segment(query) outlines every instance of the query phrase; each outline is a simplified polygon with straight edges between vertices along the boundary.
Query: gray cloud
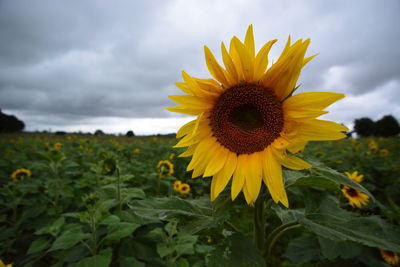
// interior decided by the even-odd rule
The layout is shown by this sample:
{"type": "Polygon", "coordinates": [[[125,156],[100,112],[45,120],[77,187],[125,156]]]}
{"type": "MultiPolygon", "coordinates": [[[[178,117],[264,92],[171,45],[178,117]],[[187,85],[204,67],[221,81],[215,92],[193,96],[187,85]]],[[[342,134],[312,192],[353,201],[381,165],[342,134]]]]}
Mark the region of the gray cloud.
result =
{"type": "Polygon", "coordinates": [[[269,1],[255,0],[250,3],[239,0],[225,1],[121,1],[112,3],[108,1],[68,1],[62,0],[28,1],[0,1],[0,108],[14,112],[28,123],[30,129],[48,127],[41,118],[52,117],[56,126],[79,124],[79,121],[100,117],[143,118],[179,117],[179,115],[167,112],[163,108],[174,104],[165,96],[179,93],[172,83],[181,80],[180,71],[184,70],[196,77],[209,77],[203,56],[203,44],[209,46],[220,59],[220,41],[228,42],[233,35],[243,38],[248,24],[254,24],[257,48],[270,39],[278,38],[279,42],[271,52],[271,59],[277,58],[289,34],[295,39],[311,37],[312,41],[308,54],[321,53],[304,70],[300,80],[301,90],[345,92],[349,97],[339,105],[346,113],[332,109],[339,121],[351,121],[356,117],[385,113],[399,117],[400,55],[399,44],[400,4],[397,0],[374,1],[296,1],[269,1]],[[381,98],[385,106],[375,106],[366,110],[359,106],[372,95],[381,98]]]}

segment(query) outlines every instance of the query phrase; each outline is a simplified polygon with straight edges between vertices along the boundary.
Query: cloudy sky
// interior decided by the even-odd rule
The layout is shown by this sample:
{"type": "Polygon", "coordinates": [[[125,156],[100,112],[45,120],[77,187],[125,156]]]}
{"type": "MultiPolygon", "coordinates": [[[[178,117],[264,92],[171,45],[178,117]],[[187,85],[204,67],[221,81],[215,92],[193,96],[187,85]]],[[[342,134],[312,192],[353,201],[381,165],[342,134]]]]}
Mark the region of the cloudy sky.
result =
{"type": "Polygon", "coordinates": [[[318,57],[308,64],[300,77],[301,91],[323,91],[344,92],[347,97],[332,106],[326,118],[351,126],[354,118],[369,117],[375,120],[390,113],[400,120],[400,0],[333,0],[329,1],[315,0],[204,0],[200,1],[188,0],[111,1],[91,0],[76,1],[62,0],[0,0],[0,107],[3,112],[15,115],[26,123],[26,130],[41,130],[92,131],[99,129],[109,133],[124,133],[131,129],[137,134],[174,133],[179,126],[191,118],[166,111],[165,107],[175,105],[166,96],[179,93],[173,84],[181,80],[182,69],[196,77],[209,78],[204,60],[203,45],[207,45],[220,59],[220,41],[227,43],[234,34],[242,40],[249,24],[253,24],[257,49],[265,42],[275,38],[280,39],[271,52],[271,58],[276,60],[289,34],[293,39],[311,38],[308,55],[319,53],[318,57]]]}

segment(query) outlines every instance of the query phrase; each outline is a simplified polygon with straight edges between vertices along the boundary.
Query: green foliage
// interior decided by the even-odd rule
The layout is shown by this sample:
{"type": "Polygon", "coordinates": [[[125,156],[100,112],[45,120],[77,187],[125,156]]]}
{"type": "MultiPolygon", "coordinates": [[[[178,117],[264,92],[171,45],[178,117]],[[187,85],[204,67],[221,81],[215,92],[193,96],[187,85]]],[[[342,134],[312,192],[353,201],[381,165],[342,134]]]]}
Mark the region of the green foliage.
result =
{"type": "Polygon", "coordinates": [[[301,156],[313,165],[312,169],[299,171],[283,170],[290,204],[289,210],[272,202],[265,191],[266,242],[265,251],[259,250],[253,241],[253,213],[255,208],[247,205],[242,195],[232,202],[230,198],[230,184],[213,203],[209,202],[210,178],[191,179],[191,174],[185,171],[189,159],[176,157],[181,151],[170,148],[176,140],[162,137],[142,138],[133,136],[108,139],[104,136],[85,138],[78,136],[3,136],[0,140],[0,258],[17,266],[217,266],[386,266],[379,253],[380,248],[400,253],[400,189],[397,185],[400,152],[398,138],[374,139],[378,148],[370,148],[371,139],[357,139],[323,143],[311,143],[301,156]],[[351,207],[340,189],[345,185],[371,196],[368,205],[359,209],[351,207]],[[174,164],[174,175],[161,179],[156,168],[158,161],[169,159],[174,164]],[[32,176],[16,183],[10,178],[11,172],[21,168],[30,169],[32,176]],[[191,192],[185,196],[174,191],[172,185],[177,180],[190,184],[191,192]],[[344,171],[364,173],[364,182],[356,183],[345,175],[344,171]],[[55,147],[55,143],[61,143],[63,147],[55,147]]]}

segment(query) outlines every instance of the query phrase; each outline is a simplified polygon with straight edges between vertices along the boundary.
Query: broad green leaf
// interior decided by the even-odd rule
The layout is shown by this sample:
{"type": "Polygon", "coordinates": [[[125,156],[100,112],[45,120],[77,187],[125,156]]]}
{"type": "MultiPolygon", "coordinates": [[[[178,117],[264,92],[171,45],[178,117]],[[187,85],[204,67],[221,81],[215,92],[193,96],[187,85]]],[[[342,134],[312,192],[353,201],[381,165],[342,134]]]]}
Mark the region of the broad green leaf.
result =
{"type": "Polygon", "coordinates": [[[65,231],[55,240],[53,244],[49,250],[50,251],[62,249],[67,249],[72,247],[82,240],[84,240],[91,237],[91,234],[87,233],[83,233],[80,227],[76,227],[65,231]]]}
{"type": "Polygon", "coordinates": [[[197,241],[198,236],[195,236],[183,233],[179,233],[177,236],[177,240],[176,249],[177,253],[181,255],[186,254],[194,254],[194,246],[197,241]]]}
{"type": "Polygon", "coordinates": [[[329,260],[333,260],[337,258],[338,257],[340,257],[344,259],[348,259],[357,257],[362,251],[362,246],[359,244],[352,242],[335,241],[333,240],[327,239],[319,235],[318,239],[320,246],[322,255],[329,260]]]}
{"type": "Polygon", "coordinates": [[[139,224],[124,222],[118,222],[120,223],[116,223],[108,225],[107,229],[108,231],[108,235],[106,236],[106,240],[108,240],[112,241],[119,240],[125,237],[129,236],[140,226],[139,224]]]}
{"type": "Polygon", "coordinates": [[[111,247],[100,252],[98,255],[90,257],[85,258],[80,261],[79,262],[77,265],[79,267],[107,267],[110,265],[112,258],[112,251],[111,247]]]}
{"type": "Polygon", "coordinates": [[[120,261],[120,266],[138,267],[146,267],[145,263],[139,261],[133,257],[122,257],[120,261]]]}
{"type": "Polygon", "coordinates": [[[143,190],[139,188],[125,188],[121,190],[124,197],[128,200],[135,199],[145,199],[145,194],[143,190]]]}
{"type": "Polygon", "coordinates": [[[118,223],[120,222],[120,218],[114,215],[107,215],[103,217],[99,223],[100,224],[106,225],[110,225],[113,224],[118,223]]]}
{"type": "Polygon", "coordinates": [[[51,242],[48,238],[42,237],[41,237],[32,242],[28,250],[27,254],[31,254],[43,251],[46,249],[47,249],[51,242]]]}
{"type": "Polygon", "coordinates": [[[51,223],[47,226],[35,232],[35,234],[40,235],[46,234],[50,234],[54,236],[57,236],[62,226],[64,225],[65,221],[64,217],[61,217],[51,223]]]}
{"type": "Polygon", "coordinates": [[[167,246],[167,244],[163,243],[157,243],[157,251],[160,256],[160,257],[165,258],[163,257],[173,254],[175,250],[175,248],[171,246],[167,246]]]}
{"type": "Polygon", "coordinates": [[[214,210],[208,198],[206,199],[186,200],[178,198],[156,198],[152,199],[138,200],[130,203],[130,207],[136,215],[149,219],[168,220],[175,218],[184,218],[190,221],[181,227],[181,231],[193,234],[203,229],[217,226],[222,220],[222,218],[214,216],[214,210]]]}
{"type": "Polygon", "coordinates": [[[314,260],[319,258],[320,250],[319,246],[318,241],[315,236],[301,236],[290,241],[290,242],[283,255],[285,257],[289,259],[294,263],[301,264],[309,261],[314,260]]]}

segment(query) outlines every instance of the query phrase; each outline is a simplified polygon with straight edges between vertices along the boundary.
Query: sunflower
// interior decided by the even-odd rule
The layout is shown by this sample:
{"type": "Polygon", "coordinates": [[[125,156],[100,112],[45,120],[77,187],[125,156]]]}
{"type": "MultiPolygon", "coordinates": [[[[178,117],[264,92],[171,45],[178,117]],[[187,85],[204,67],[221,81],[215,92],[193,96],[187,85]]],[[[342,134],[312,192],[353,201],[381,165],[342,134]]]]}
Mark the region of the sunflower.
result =
{"type": "Polygon", "coordinates": [[[174,174],[174,165],[168,160],[163,160],[158,162],[157,166],[158,172],[159,170],[160,177],[171,176],[174,174]]]}
{"type": "Polygon", "coordinates": [[[393,265],[397,265],[400,261],[399,262],[399,257],[397,253],[391,251],[383,250],[381,249],[380,251],[381,255],[385,261],[389,264],[393,265]]]}
{"type": "Polygon", "coordinates": [[[345,172],[344,172],[348,178],[349,177],[352,180],[358,183],[361,183],[363,181],[364,175],[362,174],[358,174],[358,171],[354,171],[353,173],[345,172]]]}
{"type": "Polygon", "coordinates": [[[25,169],[21,168],[23,169],[18,169],[14,171],[11,175],[11,177],[14,181],[19,182],[17,181],[22,181],[24,178],[32,176],[31,175],[31,171],[29,169],[25,169]]]}
{"type": "Polygon", "coordinates": [[[182,194],[188,194],[190,191],[190,185],[185,183],[183,183],[180,185],[179,192],[182,194]]]}
{"type": "Polygon", "coordinates": [[[389,155],[389,150],[385,149],[381,149],[380,151],[379,149],[379,154],[381,157],[385,157],[389,155]]]}
{"type": "Polygon", "coordinates": [[[12,267],[12,264],[5,264],[0,258],[0,267],[12,267]]]}
{"type": "Polygon", "coordinates": [[[204,46],[207,67],[214,79],[201,79],[193,77],[182,71],[183,81],[175,85],[187,94],[168,96],[180,106],[167,108],[170,111],[197,116],[197,118],[181,127],[177,134],[177,138],[182,138],[175,147],[188,147],[187,151],[179,156],[193,156],[187,168],[188,172],[193,170],[192,177],[205,176],[212,176],[211,189],[211,200],[215,199],[227,185],[232,177],[231,190],[231,198],[234,200],[242,190],[248,204],[253,204],[258,197],[262,182],[267,186],[274,201],[289,206],[282,175],[282,166],[297,170],[311,168],[310,164],[292,154],[303,150],[308,141],[344,139],[347,128],[334,122],[315,119],[328,111],[323,110],[334,102],[344,97],[344,94],[324,92],[312,92],[293,95],[301,70],[314,56],[304,57],[310,40],[299,40],[292,44],[290,37],[279,59],[268,68],[268,53],[276,40],[268,41],[256,54],[252,24],[247,31],[244,42],[240,41],[237,37],[233,37],[228,51],[223,42],[221,46],[225,69],[218,63],[210,50],[204,46]]]}
{"type": "Polygon", "coordinates": [[[182,182],[178,180],[176,181],[175,181],[173,185],[173,189],[178,192],[180,191],[180,186],[181,188],[182,182]]]}
{"type": "Polygon", "coordinates": [[[54,149],[59,150],[62,148],[62,144],[60,143],[55,143],[54,145],[54,149]]]}
{"type": "Polygon", "coordinates": [[[361,208],[363,206],[367,205],[367,204],[369,200],[369,196],[362,192],[356,189],[346,186],[342,186],[342,192],[344,195],[348,200],[350,205],[353,207],[361,208]]]}

